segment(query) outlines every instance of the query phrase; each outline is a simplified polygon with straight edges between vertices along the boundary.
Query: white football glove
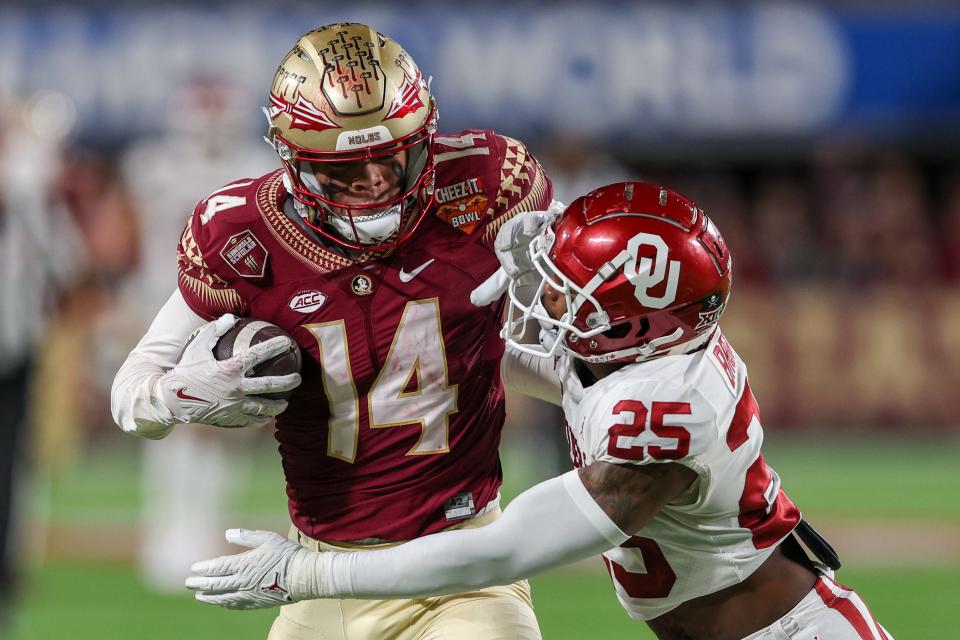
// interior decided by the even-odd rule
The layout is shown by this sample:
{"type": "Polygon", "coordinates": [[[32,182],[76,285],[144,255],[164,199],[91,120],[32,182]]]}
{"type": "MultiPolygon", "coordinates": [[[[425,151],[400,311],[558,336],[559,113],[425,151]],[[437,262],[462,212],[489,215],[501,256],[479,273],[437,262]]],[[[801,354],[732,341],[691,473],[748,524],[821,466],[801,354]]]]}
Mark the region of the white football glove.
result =
{"type": "Polygon", "coordinates": [[[502,267],[471,292],[471,302],[476,306],[486,306],[501,298],[512,279],[522,286],[538,283],[534,267],[529,257],[528,248],[532,240],[564,210],[564,205],[555,199],[551,204],[547,211],[532,211],[516,215],[501,226],[494,243],[494,249],[502,267]]]}
{"type": "Polygon", "coordinates": [[[225,533],[228,542],[250,548],[250,551],[195,563],[191,567],[192,575],[186,579],[185,586],[196,592],[195,596],[198,601],[231,609],[258,609],[278,606],[321,596],[320,553],[312,551],[273,532],[238,529],[230,529],[225,533]]]}
{"type": "Polygon", "coordinates": [[[260,394],[292,390],[300,384],[301,379],[298,373],[281,376],[247,377],[247,373],[257,365],[290,349],[291,341],[288,337],[278,336],[252,346],[226,360],[218,361],[212,352],[217,342],[238,320],[235,316],[227,314],[201,328],[185,349],[177,365],[157,380],[156,397],[177,422],[204,424],[223,427],[243,427],[263,424],[286,409],[287,401],[255,397],[260,394]]]}

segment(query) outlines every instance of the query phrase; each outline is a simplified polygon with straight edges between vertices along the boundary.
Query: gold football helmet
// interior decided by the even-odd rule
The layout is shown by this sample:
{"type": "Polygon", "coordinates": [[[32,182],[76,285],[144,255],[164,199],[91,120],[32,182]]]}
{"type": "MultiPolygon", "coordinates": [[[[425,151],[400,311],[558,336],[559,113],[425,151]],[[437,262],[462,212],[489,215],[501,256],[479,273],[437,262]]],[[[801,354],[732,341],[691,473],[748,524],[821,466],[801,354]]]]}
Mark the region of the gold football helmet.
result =
{"type": "Polygon", "coordinates": [[[269,96],[267,139],[279,155],[286,171],[287,187],[302,218],[322,236],[354,250],[375,251],[390,248],[406,240],[421,221],[432,198],[434,171],[432,145],[438,115],[428,85],[414,61],[397,43],[366,24],[338,23],[323,26],[302,36],[277,69],[269,96]],[[358,175],[387,184],[383,189],[350,194],[350,182],[358,175]]]}

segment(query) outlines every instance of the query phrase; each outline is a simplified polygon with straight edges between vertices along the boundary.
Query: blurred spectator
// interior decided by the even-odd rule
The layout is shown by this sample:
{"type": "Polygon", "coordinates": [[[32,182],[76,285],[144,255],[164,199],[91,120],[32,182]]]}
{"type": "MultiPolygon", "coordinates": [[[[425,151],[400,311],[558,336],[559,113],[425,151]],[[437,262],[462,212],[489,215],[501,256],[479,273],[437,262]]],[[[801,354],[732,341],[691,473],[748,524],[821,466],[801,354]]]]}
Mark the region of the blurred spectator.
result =
{"type": "Polygon", "coordinates": [[[71,221],[62,211],[52,206],[50,194],[61,167],[61,143],[73,124],[72,106],[66,98],[57,94],[40,93],[23,102],[0,106],[0,282],[0,405],[4,410],[0,431],[0,632],[4,626],[7,610],[14,596],[17,569],[12,548],[12,504],[16,485],[20,480],[20,454],[37,347],[45,331],[45,321],[54,303],[56,294],[71,278],[79,256],[71,221]]]}
{"type": "Polygon", "coordinates": [[[634,175],[629,169],[613,156],[601,148],[584,139],[576,139],[559,135],[552,139],[546,147],[537,151],[537,155],[543,165],[549,172],[553,181],[555,198],[563,203],[568,204],[578,197],[606,184],[628,180],[643,180],[642,176],[634,175]]]}
{"type": "Polygon", "coordinates": [[[872,258],[878,265],[874,274],[876,281],[888,286],[904,285],[916,288],[924,288],[930,285],[935,272],[935,266],[931,225],[931,211],[926,196],[924,183],[917,168],[902,157],[885,157],[868,178],[868,206],[871,211],[871,222],[865,229],[872,245],[872,258]]]}
{"type": "Polygon", "coordinates": [[[715,171],[681,176],[672,187],[686,194],[703,207],[706,213],[720,229],[735,259],[734,272],[739,284],[748,283],[762,283],[767,281],[768,274],[764,267],[763,254],[755,239],[753,227],[748,215],[748,204],[741,182],[732,174],[715,171]]]}
{"type": "Polygon", "coordinates": [[[823,150],[814,159],[811,199],[823,223],[819,239],[824,255],[825,277],[834,282],[854,289],[870,279],[871,255],[869,244],[865,231],[870,225],[870,212],[867,203],[867,188],[862,170],[857,169],[857,159],[844,152],[833,150],[823,150]]]}
{"type": "Polygon", "coordinates": [[[943,207],[939,222],[939,231],[937,235],[939,271],[942,278],[953,284],[960,282],[960,170],[950,175],[945,181],[943,201],[943,207]]]}
{"type": "Polygon", "coordinates": [[[829,274],[837,284],[846,287],[905,285],[914,286],[930,284],[936,275],[931,230],[931,213],[922,176],[916,166],[904,158],[889,157],[878,160],[836,155],[821,157],[816,169],[817,177],[813,200],[820,207],[826,233],[823,244],[830,266],[829,274]]]}
{"type": "MultiPolygon", "coordinates": [[[[171,285],[177,281],[176,250],[182,230],[198,202],[224,185],[243,176],[259,176],[275,168],[275,156],[271,149],[250,131],[255,131],[232,88],[219,79],[198,76],[187,83],[171,97],[164,134],[157,138],[138,140],[123,157],[123,172],[135,198],[140,221],[142,260],[126,291],[121,317],[133,324],[130,333],[138,337],[172,292],[171,285]]],[[[191,564],[200,558],[218,554],[221,548],[226,506],[244,467],[242,445],[257,434],[212,432],[193,428],[175,430],[163,441],[144,441],[142,479],[143,498],[140,561],[142,575],[148,586],[161,591],[179,592],[191,564]]],[[[116,372],[126,353],[111,368],[116,372]]]]}
{"type": "Polygon", "coordinates": [[[55,471],[75,457],[82,434],[110,421],[105,393],[109,393],[111,362],[105,371],[104,363],[123,334],[102,331],[101,326],[115,318],[116,294],[139,258],[136,222],[131,201],[108,157],[89,149],[72,149],[63,152],[60,173],[54,194],[58,208],[70,219],[85,258],[84,263],[74,267],[71,286],[63,291],[59,305],[38,355],[37,374],[42,383],[34,401],[45,409],[33,418],[38,432],[39,461],[43,469],[55,471]]]}
{"type": "Polygon", "coordinates": [[[766,279],[780,285],[809,280],[818,274],[821,261],[820,249],[812,232],[813,220],[809,209],[808,190],[801,180],[795,177],[784,175],[780,176],[766,176],[759,179],[753,204],[753,216],[755,233],[766,279]]]}

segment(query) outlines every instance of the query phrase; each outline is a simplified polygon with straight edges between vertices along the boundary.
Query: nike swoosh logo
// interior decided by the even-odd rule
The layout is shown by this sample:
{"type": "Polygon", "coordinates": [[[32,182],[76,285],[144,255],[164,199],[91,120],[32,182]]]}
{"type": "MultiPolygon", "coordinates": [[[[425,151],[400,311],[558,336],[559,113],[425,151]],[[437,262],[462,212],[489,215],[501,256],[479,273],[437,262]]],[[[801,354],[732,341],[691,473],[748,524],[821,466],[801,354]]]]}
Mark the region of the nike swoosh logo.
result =
{"type": "Polygon", "coordinates": [[[176,390],[176,397],[180,399],[196,401],[201,402],[207,404],[211,403],[207,400],[184,393],[186,387],[182,387],[176,390]]]}
{"type": "Polygon", "coordinates": [[[399,273],[399,279],[405,283],[409,282],[425,269],[436,260],[435,259],[431,259],[410,272],[406,272],[402,267],[399,273]]]}

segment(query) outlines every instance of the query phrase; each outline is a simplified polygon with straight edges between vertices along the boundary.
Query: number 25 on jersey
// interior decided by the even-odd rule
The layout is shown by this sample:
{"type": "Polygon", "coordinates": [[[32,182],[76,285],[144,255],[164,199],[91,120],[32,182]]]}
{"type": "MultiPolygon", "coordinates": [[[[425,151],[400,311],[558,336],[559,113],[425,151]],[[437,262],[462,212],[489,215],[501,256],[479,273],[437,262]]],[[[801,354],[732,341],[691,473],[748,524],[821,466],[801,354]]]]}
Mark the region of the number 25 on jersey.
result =
{"type": "Polygon", "coordinates": [[[613,407],[613,415],[633,413],[633,419],[627,423],[616,423],[609,428],[608,454],[624,460],[640,461],[648,456],[657,460],[680,460],[689,454],[690,432],[682,426],[664,424],[667,416],[692,414],[690,404],[685,402],[651,402],[648,419],[648,408],[643,402],[634,400],[622,400],[613,407]],[[648,422],[650,431],[659,438],[675,440],[676,444],[672,446],[639,443],[639,438],[647,428],[648,422]]]}

